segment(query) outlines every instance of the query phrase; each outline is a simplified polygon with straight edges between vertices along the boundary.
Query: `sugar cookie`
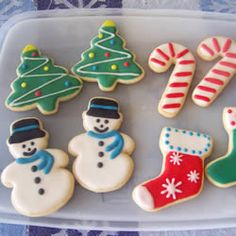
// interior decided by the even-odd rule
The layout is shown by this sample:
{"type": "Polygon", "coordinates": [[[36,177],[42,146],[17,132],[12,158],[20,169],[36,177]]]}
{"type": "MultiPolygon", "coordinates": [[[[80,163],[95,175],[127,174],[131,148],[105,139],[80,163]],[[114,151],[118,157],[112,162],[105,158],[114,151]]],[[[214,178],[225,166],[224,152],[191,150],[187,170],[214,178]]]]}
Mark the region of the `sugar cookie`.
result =
{"type": "Polygon", "coordinates": [[[66,204],[72,196],[74,189],[74,179],[72,174],[64,168],[68,163],[68,155],[60,149],[47,149],[48,143],[48,133],[43,129],[42,124],[37,118],[31,117],[33,118],[25,118],[15,121],[11,126],[11,134],[7,142],[8,147],[10,152],[15,159],[15,161],[7,166],[3,171],[1,176],[1,180],[4,185],[9,188],[13,188],[11,195],[12,204],[18,212],[24,215],[34,217],[44,216],[56,211],[66,204]]]}
{"type": "Polygon", "coordinates": [[[170,43],[162,44],[153,50],[149,58],[149,67],[157,73],[161,73],[168,70],[172,64],[176,64],[170,77],[167,85],[159,103],[158,108],[159,113],[166,117],[170,118],[176,116],[180,111],[183,106],[190,87],[195,70],[196,64],[195,59],[192,53],[185,46],[175,43],[170,43]]]}
{"type": "Polygon", "coordinates": [[[82,87],[82,81],[75,77],[69,74],[67,70],[63,67],[54,65],[53,61],[49,58],[41,55],[38,49],[33,45],[27,45],[23,50],[21,56],[21,64],[17,67],[17,73],[18,77],[15,79],[11,85],[12,91],[6,100],[5,104],[10,110],[17,111],[24,111],[33,109],[37,107],[42,114],[48,115],[53,114],[57,112],[59,106],[59,102],[65,101],[70,99],[76,96],[80,91],[82,87]]]}
{"type": "Polygon", "coordinates": [[[195,88],[192,95],[192,98],[195,104],[202,107],[206,107],[210,105],[219,95],[230,81],[234,75],[236,71],[236,42],[229,38],[220,36],[214,36],[206,39],[202,41],[198,47],[197,52],[202,59],[206,61],[211,61],[217,58],[222,57],[209,71],[195,88]]]}
{"type": "Polygon", "coordinates": [[[113,91],[118,83],[127,84],[132,84],[137,82],[143,78],[144,72],[140,65],[135,62],[135,56],[129,50],[125,48],[125,40],[120,37],[117,33],[116,24],[112,21],[107,19],[99,29],[99,33],[96,37],[92,39],[90,48],[82,53],[81,61],[76,64],[72,68],[73,73],[79,76],[84,80],[90,82],[97,82],[100,89],[108,92],[113,91]]]}
{"type": "Polygon", "coordinates": [[[210,155],[212,151],[213,142],[211,137],[202,133],[174,128],[166,127],[162,129],[160,140],[160,148],[164,158],[163,161],[161,174],[155,178],[147,181],[135,187],[133,194],[133,198],[137,205],[139,205],[143,210],[150,211],[157,211],[161,209],[193,198],[199,195],[203,187],[204,175],[204,159],[210,155]]]}
{"type": "Polygon", "coordinates": [[[69,144],[69,151],[72,155],[77,157],[73,164],[73,173],[78,182],[85,188],[94,192],[108,192],[116,190],[122,187],[128,181],[132,174],[134,164],[130,156],[134,150],[135,145],[132,139],[125,134],[119,132],[118,130],[123,120],[123,117],[119,110],[119,106],[118,102],[112,99],[103,97],[95,97],[90,100],[88,110],[83,112],[83,126],[87,132],[74,137],[69,144]]]}

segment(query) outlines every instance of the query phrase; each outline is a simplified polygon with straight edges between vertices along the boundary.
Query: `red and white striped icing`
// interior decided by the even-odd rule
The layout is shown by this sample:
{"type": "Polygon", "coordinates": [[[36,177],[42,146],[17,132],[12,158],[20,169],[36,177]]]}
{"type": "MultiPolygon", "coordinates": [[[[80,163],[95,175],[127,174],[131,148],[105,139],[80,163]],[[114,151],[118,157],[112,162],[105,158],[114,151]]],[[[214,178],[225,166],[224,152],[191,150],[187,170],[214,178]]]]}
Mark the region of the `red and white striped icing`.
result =
{"type": "Polygon", "coordinates": [[[223,58],[215,64],[209,71],[195,88],[192,95],[192,98],[195,103],[200,106],[205,107],[209,106],[217,97],[222,91],[232,78],[236,71],[236,42],[229,38],[220,36],[213,36],[202,41],[198,47],[197,51],[199,56],[204,60],[211,61],[219,57],[223,58]]]}
{"type": "Polygon", "coordinates": [[[158,47],[154,49],[149,58],[149,65],[152,70],[158,73],[164,72],[168,70],[173,63],[175,66],[158,106],[158,110],[163,116],[168,117],[172,117],[176,116],[183,106],[190,87],[195,70],[196,63],[193,54],[185,46],[175,43],[170,42],[170,43],[163,44],[158,47]]]}

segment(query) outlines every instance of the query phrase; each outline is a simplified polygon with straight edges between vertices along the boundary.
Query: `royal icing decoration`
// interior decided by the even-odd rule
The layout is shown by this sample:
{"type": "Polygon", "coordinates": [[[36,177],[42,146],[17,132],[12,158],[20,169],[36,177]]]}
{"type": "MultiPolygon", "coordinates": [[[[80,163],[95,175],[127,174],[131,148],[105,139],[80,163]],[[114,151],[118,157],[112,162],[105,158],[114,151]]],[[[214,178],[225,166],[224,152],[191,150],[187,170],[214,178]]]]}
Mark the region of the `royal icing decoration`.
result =
{"type": "Polygon", "coordinates": [[[235,173],[236,165],[236,111],[236,107],[226,107],[223,112],[223,121],[224,127],[228,134],[228,139],[229,141],[228,150],[226,154],[209,163],[206,167],[206,175],[210,182],[214,184],[216,186],[224,188],[236,185],[236,171],[235,173]]]}
{"type": "Polygon", "coordinates": [[[24,118],[14,122],[11,127],[11,134],[7,142],[8,147],[10,152],[15,159],[15,161],[7,166],[3,171],[1,175],[1,180],[4,185],[9,188],[13,188],[11,196],[12,203],[16,210],[23,215],[35,217],[44,216],[56,211],[66,204],[72,196],[74,189],[74,179],[72,174],[64,168],[68,165],[68,155],[59,149],[47,149],[48,143],[48,133],[43,129],[42,124],[38,119],[33,117],[31,118],[24,118]]]}
{"type": "Polygon", "coordinates": [[[98,36],[94,38],[91,42],[91,48],[82,53],[82,60],[72,67],[72,72],[81,77],[83,80],[87,81],[98,82],[99,88],[103,91],[111,91],[115,89],[117,83],[128,84],[132,84],[137,82],[143,78],[144,72],[142,68],[135,61],[135,56],[129,50],[125,48],[125,42],[117,33],[116,24],[112,21],[108,20],[103,23],[104,24],[100,27],[98,36]]]}
{"type": "Polygon", "coordinates": [[[182,45],[175,43],[166,43],[168,44],[163,44],[158,47],[154,49],[149,58],[149,65],[151,69],[157,73],[161,73],[168,70],[172,64],[176,64],[175,65],[174,69],[169,79],[168,83],[162,96],[158,106],[158,110],[163,116],[168,117],[173,117],[177,115],[183,106],[190,87],[195,70],[196,63],[193,54],[187,48],[182,45]]]}
{"type": "Polygon", "coordinates": [[[217,58],[222,57],[208,72],[200,82],[195,88],[192,95],[192,98],[195,103],[200,106],[205,107],[209,106],[217,97],[221,93],[225,87],[229,82],[234,75],[236,71],[236,43],[232,39],[225,37],[218,36],[214,36],[206,39],[202,41],[198,47],[197,52],[200,57],[204,60],[209,61],[215,60],[217,58]]]}
{"type": "Polygon", "coordinates": [[[160,141],[160,148],[164,158],[163,157],[162,171],[158,177],[147,181],[135,187],[133,194],[133,198],[137,205],[147,211],[156,211],[174,204],[188,200],[200,194],[203,185],[204,175],[204,159],[210,155],[212,151],[213,142],[211,137],[205,134],[197,132],[167,127],[162,130],[160,141]]]}
{"type": "Polygon", "coordinates": [[[17,71],[18,78],[14,80],[11,85],[12,91],[8,97],[6,101],[6,106],[10,109],[14,111],[23,111],[32,109],[36,107],[44,114],[52,114],[57,112],[59,102],[68,100],[77,95],[80,91],[82,87],[82,81],[75,77],[69,74],[65,68],[58,66],[54,65],[52,60],[44,56],[41,56],[39,50],[35,46],[31,45],[27,45],[22,51],[21,60],[21,64],[18,66],[17,71]],[[64,84],[67,80],[68,85],[64,84]]]}
{"type": "Polygon", "coordinates": [[[87,110],[83,112],[83,126],[87,132],[74,137],[69,143],[69,151],[72,155],[77,157],[73,164],[73,172],[78,182],[85,188],[94,192],[108,192],[116,190],[122,187],[129,179],[133,171],[133,162],[130,156],[134,150],[135,145],[132,139],[125,134],[119,132],[118,130],[122,122],[123,118],[122,114],[120,112],[118,102],[109,98],[95,97],[90,100],[87,110]]]}

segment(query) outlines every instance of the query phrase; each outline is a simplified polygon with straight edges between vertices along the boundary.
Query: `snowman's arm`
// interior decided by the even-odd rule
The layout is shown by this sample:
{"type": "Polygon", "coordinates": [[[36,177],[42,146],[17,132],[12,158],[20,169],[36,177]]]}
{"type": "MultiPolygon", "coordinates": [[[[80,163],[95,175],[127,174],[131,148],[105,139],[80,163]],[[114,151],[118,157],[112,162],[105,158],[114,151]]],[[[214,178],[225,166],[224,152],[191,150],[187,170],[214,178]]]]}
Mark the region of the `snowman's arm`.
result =
{"type": "Polygon", "coordinates": [[[125,154],[131,155],[133,152],[135,148],[135,144],[132,138],[127,135],[123,133],[121,133],[122,136],[124,140],[124,146],[122,152],[127,153],[125,154]]]}
{"type": "Polygon", "coordinates": [[[54,168],[65,167],[68,165],[69,159],[68,154],[63,151],[59,149],[46,149],[46,151],[47,151],[54,157],[54,161],[53,166],[54,168]]]}
{"type": "Polygon", "coordinates": [[[73,138],[72,139],[69,143],[68,145],[68,149],[69,153],[73,156],[78,156],[81,148],[83,145],[84,139],[86,139],[84,135],[85,134],[81,134],[81,135],[76,136],[73,138]]]}
{"type": "Polygon", "coordinates": [[[9,165],[2,171],[1,176],[1,181],[3,185],[9,188],[12,188],[13,186],[14,179],[18,178],[16,177],[17,173],[18,173],[14,167],[15,166],[14,163],[12,163],[9,165]]]}

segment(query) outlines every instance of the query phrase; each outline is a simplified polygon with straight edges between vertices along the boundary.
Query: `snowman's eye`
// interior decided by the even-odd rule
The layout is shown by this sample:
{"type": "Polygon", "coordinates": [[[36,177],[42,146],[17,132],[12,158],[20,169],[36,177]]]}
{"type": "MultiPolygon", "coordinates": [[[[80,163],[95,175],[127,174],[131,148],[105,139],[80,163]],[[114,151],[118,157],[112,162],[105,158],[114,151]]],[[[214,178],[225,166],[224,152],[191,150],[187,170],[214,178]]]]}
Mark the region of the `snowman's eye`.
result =
{"type": "Polygon", "coordinates": [[[104,123],[107,124],[109,123],[109,120],[105,120],[104,123]]]}
{"type": "Polygon", "coordinates": [[[100,119],[96,119],[96,122],[99,123],[100,121],[100,119]]]}
{"type": "Polygon", "coordinates": [[[26,145],[24,144],[23,143],[22,148],[26,148],[26,145]]]}
{"type": "Polygon", "coordinates": [[[31,142],[32,147],[35,143],[33,142],[31,142]]]}

